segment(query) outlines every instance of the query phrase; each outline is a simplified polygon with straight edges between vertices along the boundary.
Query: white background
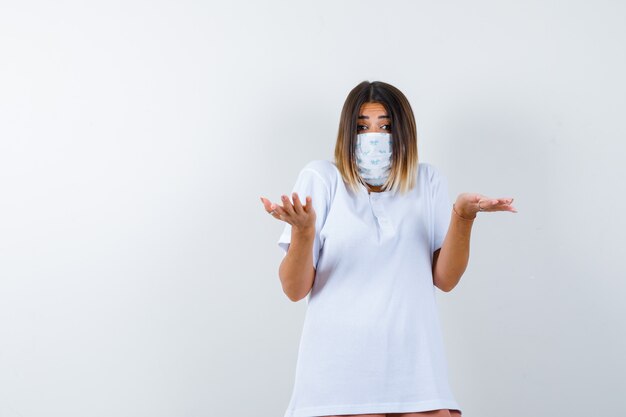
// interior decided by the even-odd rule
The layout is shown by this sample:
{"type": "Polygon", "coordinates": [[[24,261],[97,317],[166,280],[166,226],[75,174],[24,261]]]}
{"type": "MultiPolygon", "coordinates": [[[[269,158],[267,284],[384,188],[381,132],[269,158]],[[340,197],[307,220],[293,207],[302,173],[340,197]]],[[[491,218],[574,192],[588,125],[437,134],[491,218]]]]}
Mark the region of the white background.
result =
{"type": "Polygon", "coordinates": [[[282,253],[276,243],[284,224],[264,212],[259,196],[278,201],[280,193],[289,193],[302,166],[312,159],[332,159],[341,105],[351,88],[363,80],[383,80],[406,93],[417,115],[419,160],[432,163],[449,179],[451,199],[463,191],[513,199],[519,213],[480,213],[473,226],[469,267],[453,292],[437,292],[453,391],[466,417],[515,417],[617,415],[625,410],[624,382],[626,346],[624,248],[625,217],[624,178],[626,87],[626,6],[620,1],[268,1],[204,1],[0,2],[0,417],[71,416],[283,416],[291,393],[305,302],[292,303],[282,292],[277,272],[282,253]]]}

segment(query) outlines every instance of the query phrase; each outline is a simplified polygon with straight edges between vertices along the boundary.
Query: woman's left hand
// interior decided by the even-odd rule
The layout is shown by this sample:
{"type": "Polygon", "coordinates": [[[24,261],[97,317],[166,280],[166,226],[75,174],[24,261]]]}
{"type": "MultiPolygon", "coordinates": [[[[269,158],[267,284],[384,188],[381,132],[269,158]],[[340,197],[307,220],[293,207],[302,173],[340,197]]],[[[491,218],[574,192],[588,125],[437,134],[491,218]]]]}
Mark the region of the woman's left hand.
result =
{"type": "Polygon", "coordinates": [[[518,212],[511,204],[514,198],[491,198],[484,195],[472,193],[461,193],[457,198],[454,207],[460,216],[470,219],[475,217],[477,212],[509,211],[516,213],[518,212]]]}

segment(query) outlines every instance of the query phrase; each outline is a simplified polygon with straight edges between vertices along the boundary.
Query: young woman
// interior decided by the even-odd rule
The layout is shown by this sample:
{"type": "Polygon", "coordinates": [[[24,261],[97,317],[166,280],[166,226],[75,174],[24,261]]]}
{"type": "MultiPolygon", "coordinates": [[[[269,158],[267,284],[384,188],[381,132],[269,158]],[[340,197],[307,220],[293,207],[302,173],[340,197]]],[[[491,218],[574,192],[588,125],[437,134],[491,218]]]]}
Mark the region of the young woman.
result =
{"type": "Polygon", "coordinates": [[[382,82],[362,82],[349,93],[342,110],[333,161],[312,160],[300,171],[290,199],[283,194],[282,205],[261,197],[265,210],[286,225],[277,244],[286,252],[278,271],[282,287],[289,300],[297,301],[307,297],[307,310],[300,342],[294,387],[289,405],[284,417],[357,416],[383,417],[460,416],[462,412],[449,387],[434,287],[448,293],[457,285],[468,264],[470,233],[477,212],[516,211],[510,198],[490,198],[480,194],[463,193],[450,205],[446,177],[429,163],[418,162],[416,124],[409,102],[397,88],[382,82]]]}

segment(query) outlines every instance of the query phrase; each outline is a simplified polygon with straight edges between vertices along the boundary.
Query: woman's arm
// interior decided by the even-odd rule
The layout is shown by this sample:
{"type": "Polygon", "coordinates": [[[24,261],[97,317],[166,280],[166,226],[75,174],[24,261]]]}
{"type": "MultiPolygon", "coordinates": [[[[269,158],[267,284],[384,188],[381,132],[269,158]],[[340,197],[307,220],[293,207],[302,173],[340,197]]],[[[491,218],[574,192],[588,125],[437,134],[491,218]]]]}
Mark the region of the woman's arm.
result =
{"type": "Polygon", "coordinates": [[[315,269],[313,263],[313,251],[316,234],[316,223],[317,215],[313,205],[311,196],[305,196],[305,205],[302,205],[297,192],[292,192],[293,204],[285,194],[281,196],[284,206],[274,204],[264,197],[260,197],[266,211],[276,218],[291,224],[291,233],[288,250],[279,267],[279,275],[283,291],[291,301],[298,301],[306,296],[312,287],[315,276],[315,269]]]}
{"type": "Polygon", "coordinates": [[[511,204],[514,198],[502,198],[492,199],[480,194],[461,193],[458,197],[451,213],[451,218],[448,231],[440,249],[433,253],[433,283],[444,292],[450,292],[459,282],[468,265],[471,230],[477,212],[509,211],[516,213],[516,209],[511,204]]]}
{"type": "Polygon", "coordinates": [[[469,259],[469,252],[471,229],[474,221],[463,219],[452,210],[449,228],[441,248],[434,252],[433,257],[433,279],[434,285],[445,292],[449,292],[457,285],[466,269],[469,259]]]}
{"type": "Polygon", "coordinates": [[[288,250],[279,267],[279,275],[284,292],[290,300],[295,302],[300,300],[306,296],[312,287],[315,276],[312,253],[315,234],[315,228],[302,229],[292,228],[291,235],[291,242],[288,250]]]}

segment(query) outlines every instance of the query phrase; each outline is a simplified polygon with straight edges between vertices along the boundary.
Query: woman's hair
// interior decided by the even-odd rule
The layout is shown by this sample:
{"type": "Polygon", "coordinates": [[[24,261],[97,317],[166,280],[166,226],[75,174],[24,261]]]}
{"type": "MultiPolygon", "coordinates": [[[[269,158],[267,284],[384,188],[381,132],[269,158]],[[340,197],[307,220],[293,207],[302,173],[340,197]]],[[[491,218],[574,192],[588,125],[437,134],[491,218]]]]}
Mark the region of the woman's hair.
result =
{"type": "Polygon", "coordinates": [[[392,152],[391,168],[389,178],[382,186],[382,190],[392,190],[404,193],[415,187],[418,168],[417,134],[414,114],[408,101],[402,92],[392,85],[378,81],[371,82],[365,81],[356,86],[348,95],[342,109],[334,155],[335,162],[344,180],[354,192],[358,192],[358,183],[366,185],[358,173],[355,154],[357,127],[357,120],[361,106],[365,103],[380,103],[385,107],[391,120],[392,152]]]}

